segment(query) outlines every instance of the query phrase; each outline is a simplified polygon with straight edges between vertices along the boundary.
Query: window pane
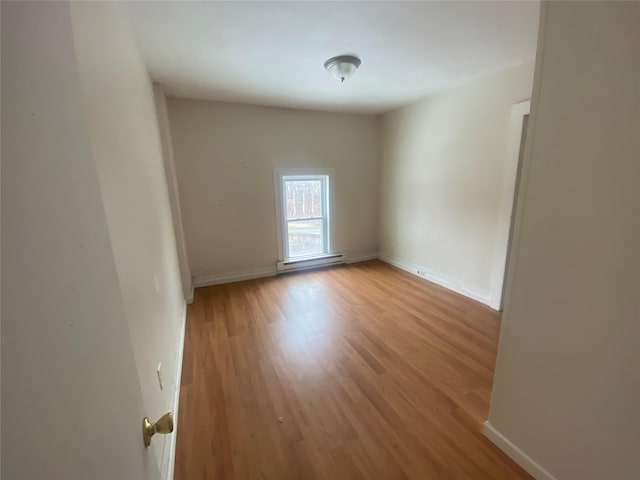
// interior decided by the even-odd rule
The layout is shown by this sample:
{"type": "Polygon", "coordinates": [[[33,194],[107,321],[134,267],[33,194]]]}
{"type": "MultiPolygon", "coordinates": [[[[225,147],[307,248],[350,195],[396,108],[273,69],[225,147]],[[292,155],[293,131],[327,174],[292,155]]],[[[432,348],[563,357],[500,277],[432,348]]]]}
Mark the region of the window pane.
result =
{"type": "Polygon", "coordinates": [[[316,179],[312,180],[285,180],[286,212],[287,219],[291,219],[315,217],[319,217],[323,215],[322,206],[322,181],[316,179]]]}
{"type": "Polygon", "coordinates": [[[322,220],[298,220],[298,221],[288,221],[288,235],[289,257],[318,254],[325,253],[324,250],[322,234],[322,220]]]}

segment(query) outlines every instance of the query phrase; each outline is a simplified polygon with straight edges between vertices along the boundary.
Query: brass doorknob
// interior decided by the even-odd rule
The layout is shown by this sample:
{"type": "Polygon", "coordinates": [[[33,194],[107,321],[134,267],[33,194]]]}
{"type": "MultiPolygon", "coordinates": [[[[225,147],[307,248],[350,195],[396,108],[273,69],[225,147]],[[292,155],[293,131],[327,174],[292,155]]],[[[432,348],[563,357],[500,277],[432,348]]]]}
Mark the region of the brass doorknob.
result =
{"type": "Polygon", "coordinates": [[[164,415],[155,423],[151,423],[147,417],[144,417],[142,425],[142,429],[143,439],[145,447],[149,447],[151,443],[151,437],[157,433],[166,434],[172,433],[174,428],[172,413],[170,412],[164,415]]]}

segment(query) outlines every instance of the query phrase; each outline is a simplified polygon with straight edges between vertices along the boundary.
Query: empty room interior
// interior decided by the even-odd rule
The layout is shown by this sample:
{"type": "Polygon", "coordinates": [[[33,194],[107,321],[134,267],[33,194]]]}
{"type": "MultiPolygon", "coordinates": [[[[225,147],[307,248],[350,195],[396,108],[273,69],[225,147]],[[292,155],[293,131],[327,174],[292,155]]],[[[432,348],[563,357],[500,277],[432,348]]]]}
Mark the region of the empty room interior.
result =
{"type": "Polygon", "coordinates": [[[1,476],[5,479],[190,480],[201,479],[640,480],[640,459],[640,2],[484,1],[268,1],[25,2],[1,2],[1,476]]]}

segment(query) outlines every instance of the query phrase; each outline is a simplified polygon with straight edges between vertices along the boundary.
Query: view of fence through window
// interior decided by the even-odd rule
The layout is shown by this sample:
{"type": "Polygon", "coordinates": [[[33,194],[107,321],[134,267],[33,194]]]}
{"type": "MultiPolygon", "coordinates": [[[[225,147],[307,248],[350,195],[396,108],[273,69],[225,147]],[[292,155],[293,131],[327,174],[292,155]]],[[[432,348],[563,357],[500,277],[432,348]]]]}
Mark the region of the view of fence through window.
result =
{"type": "Polygon", "coordinates": [[[326,212],[324,188],[325,178],[316,176],[308,179],[284,180],[285,205],[287,229],[288,253],[289,257],[319,254],[326,252],[325,241],[325,216],[326,212]]]}

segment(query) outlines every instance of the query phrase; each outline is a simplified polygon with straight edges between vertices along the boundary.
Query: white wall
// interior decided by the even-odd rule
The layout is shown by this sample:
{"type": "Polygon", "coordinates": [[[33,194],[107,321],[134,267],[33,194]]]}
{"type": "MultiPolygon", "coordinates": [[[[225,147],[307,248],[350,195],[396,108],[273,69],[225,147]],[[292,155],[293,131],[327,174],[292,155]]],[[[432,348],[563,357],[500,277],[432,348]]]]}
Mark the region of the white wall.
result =
{"type": "Polygon", "coordinates": [[[497,364],[487,434],[540,478],[556,478],[560,480],[628,480],[640,478],[640,254],[640,135],[640,57],[638,53],[640,3],[548,2],[543,5],[540,43],[522,192],[497,364]]]}
{"type": "MultiPolygon", "coordinates": [[[[141,388],[148,416],[154,421],[173,407],[177,370],[180,366],[176,364],[185,312],[185,304],[180,277],[170,204],[152,85],[128,30],[120,5],[106,2],[74,2],[72,6],[75,41],[93,149],[126,319],[128,324],[141,388]],[[161,362],[165,388],[160,391],[156,369],[161,362]]],[[[159,462],[163,456],[164,436],[158,436],[152,444],[159,462]]]]}
{"type": "Polygon", "coordinates": [[[333,167],[335,171],[335,225],[334,250],[357,255],[376,251],[378,177],[379,173],[379,118],[374,116],[302,111],[255,106],[168,98],[168,105],[177,174],[183,211],[183,219],[191,269],[195,278],[213,279],[245,272],[274,272],[278,254],[277,246],[273,174],[273,167],[333,167]]]}
{"type": "Polygon", "coordinates": [[[491,276],[498,230],[503,177],[506,171],[508,134],[512,105],[530,97],[533,79],[533,63],[527,63],[494,74],[412,104],[383,116],[383,131],[379,242],[378,248],[381,258],[413,271],[417,269],[427,271],[426,276],[485,303],[490,301],[491,276]]]}
{"type": "MultiPolygon", "coordinates": [[[[145,451],[141,441],[140,424],[144,409],[111,241],[93,151],[91,127],[84,103],[83,90],[75,48],[70,5],[66,2],[2,2],[2,397],[2,477],[13,480],[52,479],[139,479],[160,477],[152,451],[145,451]]],[[[119,95],[107,90],[104,95],[116,102],[119,95]]],[[[136,103],[136,96],[127,99],[136,103]]]]}

